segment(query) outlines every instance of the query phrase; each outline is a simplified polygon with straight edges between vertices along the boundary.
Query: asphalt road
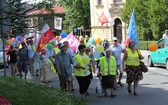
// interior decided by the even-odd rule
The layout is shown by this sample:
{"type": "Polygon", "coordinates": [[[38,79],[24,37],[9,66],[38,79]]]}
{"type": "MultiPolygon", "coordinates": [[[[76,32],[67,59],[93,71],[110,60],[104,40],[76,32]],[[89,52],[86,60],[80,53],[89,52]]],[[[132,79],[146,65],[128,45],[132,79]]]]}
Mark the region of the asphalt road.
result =
{"type": "MultiPolygon", "coordinates": [[[[95,75],[94,78],[88,90],[88,92],[91,94],[85,98],[88,105],[168,105],[168,101],[167,103],[168,97],[167,98],[168,90],[168,78],[167,80],[168,74],[168,70],[165,69],[165,67],[154,67],[150,68],[149,66],[149,72],[143,74],[144,78],[143,80],[139,82],[139,86],[138,90],[139,96],[129,95],[127,91],[126,76],[125,72],[122,81],[123,84],[124,82],[124,87],[118,87],[115,93],[117,95],[116,98],[98,96],[95,91],[95,86],[98,79],[95,75]]],[[[56,88],[59,88],[59,82],[57,74],[55,74],[52,82],[48,83],[48,85],[50,85],[56,88]]],[[[77,98],[79,97],[80,99],[80,96],[78,88],[78,84],[75,77],[74,78],[73,83],[75,91],[73,93],[77,98]]],[[[39,79],[39,77],[31,77],[30,73],[29,75],[28,73],[28,80],[30,80],[40,82],[39,79]]],[[[142,51],[143,56],[146,58],[144,60],[146,63],[148,51],[142,51]]],[[[7,69],[7,76],[10,76],[10,69],[7,69]]],[[[0,69],[0,75],[2,76],[4,71],[2,70],[4,69],[0,69]]],[[[110,91],[108,91],[108,92],[110,96],[110,91]]]]}

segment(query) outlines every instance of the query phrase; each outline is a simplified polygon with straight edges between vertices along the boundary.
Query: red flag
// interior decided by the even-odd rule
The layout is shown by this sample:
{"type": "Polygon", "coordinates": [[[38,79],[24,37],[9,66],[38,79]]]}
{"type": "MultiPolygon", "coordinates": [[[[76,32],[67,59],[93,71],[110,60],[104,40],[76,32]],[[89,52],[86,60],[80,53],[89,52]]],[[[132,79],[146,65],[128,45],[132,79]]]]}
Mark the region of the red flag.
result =
{"type": "Polygon", "coordinates": [[[109,23],[110,25],[114,25],[114,22],[110,14],[108,7],[108,2],[106,0],[106,5],[103,12],[102,11],[102,15],[97,19],[102,23],[102,25],[106,23],[109,23]]]}
{"type": "Polygon", "coordinates": [[[41,49],[48,43],[49,43],[49,41],[55,38],[55,35],[54,34],[48,25],[49,24],[45,24],[42,30],[42,34],[43,33],[40,37],[36,48],[36,52],[40,52],[41,49]]]}
{"type": "Polygon", "coordinates": [[[102,25],[106,23],[108,23],[108,19],[104,13],[103,11],[101,15],[98,19],[102,24],[102,25]]]}

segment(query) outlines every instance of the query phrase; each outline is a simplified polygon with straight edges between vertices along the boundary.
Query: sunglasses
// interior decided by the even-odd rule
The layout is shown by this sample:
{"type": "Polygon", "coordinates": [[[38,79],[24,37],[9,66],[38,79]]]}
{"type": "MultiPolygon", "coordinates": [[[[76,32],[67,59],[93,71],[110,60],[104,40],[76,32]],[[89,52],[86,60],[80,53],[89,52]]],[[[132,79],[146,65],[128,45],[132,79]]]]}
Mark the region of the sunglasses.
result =
{"type": "Polygon", "coordinates": [[[92,51],[90,50],[85,50],[88,51],[92,51]]]}

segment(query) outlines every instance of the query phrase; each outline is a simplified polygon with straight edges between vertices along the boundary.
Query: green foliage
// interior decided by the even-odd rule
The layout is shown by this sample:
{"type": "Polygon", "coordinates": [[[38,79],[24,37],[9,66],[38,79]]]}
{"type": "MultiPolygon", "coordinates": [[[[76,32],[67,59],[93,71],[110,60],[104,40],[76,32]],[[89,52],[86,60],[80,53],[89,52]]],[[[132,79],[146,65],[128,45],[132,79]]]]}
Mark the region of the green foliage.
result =
{"type": "Polygon", "coordinates": [[[82,102],[74,97],[66,95],[66,94],[52,87],[50,87],[47,85],[41,84],[34,82],[29,81],[15,78],[9,77],[0,77],[0,91],[1,95],[2,95],[7,99],[12,101],[12,105],[80,105],[86,105],[86,103],[82,102]]]}
{"type": "Polygon", "coordinates": [[[65,20],[63,22],[64,26],[64,30],[68,30],[69,25],[70,26],[74,27],[78,27],[82,26],[86,29],[89,29],[90,27],[90,4],[89,0],[60,0],[60,1],[66,9],[66,11],[65,20]]]}
{"type": "Polygon", "coordinates": [[[139,48],[137,49],[144,50],[149,50],[149,48],[150,44],[155,43],[157,43],[157,41],[140,41],[138,42],[139,44],[139,48]]]}
{"type": "MultiPolygon", "coordinates": [[[[34,10],[38,9],[38,7],[41,8],[39,7],[48,8],[46,9],[52,13],[50,14],[53,14],[53,10],[50,9],[51,6],[52,8],[52,4],[48,2],[42,1],[44,2],[40,2],[36,4],[32,4],[31,6],[29,5],[25,2],[20,2],[23,0],[2,0],[8,5],[6,5],[2,7],[0,7],[0,11],[1,11],[3,15],[0,15],[0,20],[3,20],[3,23],[0,23],[1,24],[5,26],[9,26],[12,30],[12,33],[16,35],[18,35],[25,34],[28,28],[34,28],[38,26],[33,27],[29,27],[28,24],[29,21],[27,20],[31,17],[26,15],[28,14],[27,13],[34,10]]],[[[45,19],[43,19],[44,21],[45,22],[45,19]]],[[[40,23],[43,24],[44,24],[44,23],[40,23]]]]}
{"type": "Polygon", "coordinates": [[[145,0],[147,1],[141,0],[127,0],[124,6],[121,17],[122,17],[122,20],[128,24],[129,24],[130,19],[133,9],[135,9],[136,23],[137,31],[138,35],[138,39],[141,40],[157,40],[161,38],[164,32],[164,30],[168,28],[168,22],[167,20],[168,16],[168,12],[167,8],[168,2],[167,0],[145,0]]]}

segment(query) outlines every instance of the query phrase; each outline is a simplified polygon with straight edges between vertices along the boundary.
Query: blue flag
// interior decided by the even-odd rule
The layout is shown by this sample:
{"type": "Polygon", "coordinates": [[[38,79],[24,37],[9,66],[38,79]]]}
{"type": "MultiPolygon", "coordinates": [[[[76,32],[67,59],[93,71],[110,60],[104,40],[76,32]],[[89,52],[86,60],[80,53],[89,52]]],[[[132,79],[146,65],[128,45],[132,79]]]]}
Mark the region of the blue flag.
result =
{"type": "Polygon", "coordinates": [[[136,27],[135,14],[134,10],[133,10],[131,18],[129,23],[128,32],[127,33],[130,39],[131,40],[132,40],[136,43],[135,47],[138,48],[138,40],[137,36],[136,27]]]}

